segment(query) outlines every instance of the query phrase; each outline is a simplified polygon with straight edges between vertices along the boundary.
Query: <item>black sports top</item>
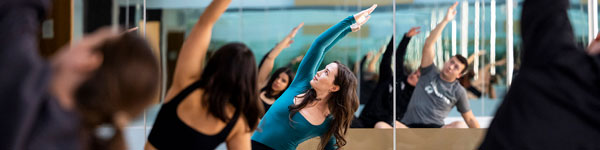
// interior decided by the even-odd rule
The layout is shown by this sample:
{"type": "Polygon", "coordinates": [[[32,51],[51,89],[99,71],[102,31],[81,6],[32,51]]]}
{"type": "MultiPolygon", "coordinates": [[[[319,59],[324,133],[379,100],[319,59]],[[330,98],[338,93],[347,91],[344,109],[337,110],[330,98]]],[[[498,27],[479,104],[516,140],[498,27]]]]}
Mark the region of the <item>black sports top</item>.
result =
{"type": "Polygon", "coordinates": [[[205,135],[185,124],[177,115],[177,107],[188,95],[199,87],[199,82],[196,82],[186,88],[172,99],[170,102],[163,104],[158,114],[155,122],[148,138],[148,140],[156,149],[193,149],[197,150],[202,149],[215,149],[220,144],[225,141],[230,132],[238,120],[239,114],[237,110],[232,118],[222,130],[217,135],[205,135]]]}

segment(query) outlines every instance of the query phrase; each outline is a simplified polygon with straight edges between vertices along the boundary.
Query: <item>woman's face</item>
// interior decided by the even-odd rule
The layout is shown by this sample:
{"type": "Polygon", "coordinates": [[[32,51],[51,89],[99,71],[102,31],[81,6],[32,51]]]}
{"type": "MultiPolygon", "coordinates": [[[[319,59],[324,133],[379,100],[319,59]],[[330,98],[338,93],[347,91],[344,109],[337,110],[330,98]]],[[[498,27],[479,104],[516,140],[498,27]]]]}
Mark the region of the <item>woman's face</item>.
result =
{"type": "Polygon", "coordinates": [[[285,72],[281,72],[278,76],[273,82],[271,87],[273,91],[278,92],[284,91],[287,86],[288,85],[290,81],[289,82],[290,77],[285,72]]]}
{"type": "Polygon", "coordinates": [[[338,65],[335,63],[329,63],[325,68],[325,69],[318,71],[311,81],[310,80],[310,84],[315,90],[320,91],[322,91],[326,90],[330,92],[334,92],[338,90],[339,90],[339,86],[338,86],[333,83],[338,72],[338,65]]]}

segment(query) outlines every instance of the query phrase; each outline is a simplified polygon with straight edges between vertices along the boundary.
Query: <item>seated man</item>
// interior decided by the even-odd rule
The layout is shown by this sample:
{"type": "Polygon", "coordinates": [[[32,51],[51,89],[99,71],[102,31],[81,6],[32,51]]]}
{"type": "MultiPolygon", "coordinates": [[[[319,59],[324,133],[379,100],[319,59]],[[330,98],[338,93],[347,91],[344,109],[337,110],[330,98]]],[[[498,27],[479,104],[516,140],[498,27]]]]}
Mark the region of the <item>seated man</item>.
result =
{"type": "Polygon", "coordinates": [[[446,24],[454,18],[456,14],[456,9],[458,2],[450,7],[443,21],[439,23],[426,40],[423,50],[423,55],[420,67],[421,76],[416,86],[405,114],[401,122],[395,122],[399,128],[435,128],[446,127],[451,128],[464,127],[464,123],[461,121],[454,122],[445,126],[443,120],[454,106],[457,106],[458,110],[462,115],[467,125],[472,128],[479,128],[479,125],[470,109],[465,89],[461,86],[457,80],[466,70],[468,63],[466,59],[460,55],[455,55],[449,60],[445,62],[441,71],[437,69],[433,63],[434,55],[434,44],[439,38],[446,24]]]}

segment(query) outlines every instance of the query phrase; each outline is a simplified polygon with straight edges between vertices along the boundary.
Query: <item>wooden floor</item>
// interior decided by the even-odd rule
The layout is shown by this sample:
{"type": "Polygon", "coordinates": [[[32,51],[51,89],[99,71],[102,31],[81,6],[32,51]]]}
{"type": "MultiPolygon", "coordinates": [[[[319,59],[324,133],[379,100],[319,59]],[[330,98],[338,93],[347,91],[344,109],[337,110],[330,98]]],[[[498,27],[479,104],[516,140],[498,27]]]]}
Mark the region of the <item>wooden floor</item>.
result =
{"type": "MultiPolygon", "coordinates": [[[[472,150],[477,148],[484,136],[486,131],[485,129],[397,129],[397,149],[439,150],[441,149],[448,150],[472,150]]],[[[392,129],[350,129],[346,137],[348,144],[342,148],[346,150],[391,150],[393,146],[392,129]]],[[[313,138],[299,145],[298,149],[303,150],[313,150],[317,148],[319,143],[319,138],[313,138]]]]}

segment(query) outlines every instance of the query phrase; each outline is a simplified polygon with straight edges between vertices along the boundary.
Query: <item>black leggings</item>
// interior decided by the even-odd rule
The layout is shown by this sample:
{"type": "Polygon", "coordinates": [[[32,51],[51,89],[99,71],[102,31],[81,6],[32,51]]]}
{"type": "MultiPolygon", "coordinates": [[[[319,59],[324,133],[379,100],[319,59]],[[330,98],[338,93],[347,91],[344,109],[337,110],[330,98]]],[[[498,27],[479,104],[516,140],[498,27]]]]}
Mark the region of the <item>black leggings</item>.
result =
{"type": "Polygon", "coordinates": [[[251,139],[252,150],[274,150],[274,149],[268,146],[256,141],[252,140],[251,139]]]}

